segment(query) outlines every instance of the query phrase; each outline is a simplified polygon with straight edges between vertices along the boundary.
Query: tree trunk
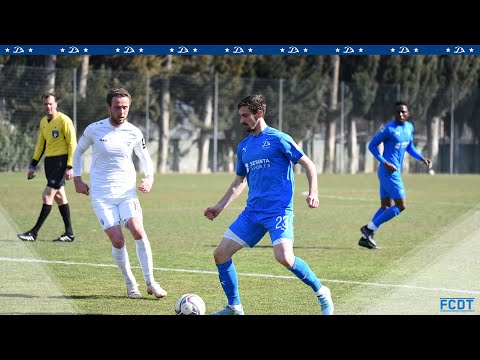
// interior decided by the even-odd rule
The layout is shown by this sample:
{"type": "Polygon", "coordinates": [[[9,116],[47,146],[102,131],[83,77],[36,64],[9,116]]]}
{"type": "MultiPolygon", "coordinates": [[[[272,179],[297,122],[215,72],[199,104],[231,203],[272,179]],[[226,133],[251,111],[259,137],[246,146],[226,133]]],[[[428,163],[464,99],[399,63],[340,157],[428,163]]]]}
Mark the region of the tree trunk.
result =
{"type": "Polygon", "coordinates": [[[339,80],[340,58],[338,55],[331,56],[332,66],[332,89],[330,99],[330,104],[326,119],[325,149],[324,154],[324,162],[323,171],[326,173],[332,173],[334,168],[335,153],[336,121],[338,114],[338,96],[339,80]]]}
{"type": "Polygon", "coordinates": [[[161,109],[162,113],[161,117],[162,121],[162,132],[160,140],[160,173],[167,173],[167,163],[169,144],[170,136],[169,129],[171,100],[170,87],[170,77],[169,73],[171,69],[172,63],[172,56],[167,54],[167,74],[166,74],[162,84],[162,105],[161,109]]]}
{"type": "Polygon", "coordinates": [[[428,156],[424,155],[432,160],[433,164],[437,164],[439,153],[439,149],[440,127],[440,121],[441,121],[440,117],[434,116],[432,120],[429,125],[430,129],[426,131],[429,132],[427,139],[429,139],[428,146],[428,156]]]}
{"type": "Polygon", "coordinates": [[[200,132],[199,147],[198,172],[203,173],[209,173],[208,164],[209,154],[210,136],[212,127],[213,111],[213,98],[212,93],[209,92],[206,96],[205,101],[205,111],[202,131],[200,132]]]}
{"type": "Polygon", "coordinates": [[[86,98],[87,85],[87,81],[89,70],[89,55],[85,55],[83,56],[82,57],[82,61],[80,70],[78,90],[79,96],[82,100],[86,98]]]}
{"type": "Polygon", "coordinates": [[[235,157],[234,156],[234,150],[232,146],[228,146],[227,159],[228,169],[226,170],[230,173],[232,173],[234,172],[236,168],[236,164],[234,162],[235,157]]]}
{"type": "Polygon", "coordinates": [[[45,58],[45,67],[47,70],[47,79],[46,92],[55,93],[56,68],[56,55],[50,55],[45,58]]]}
{"type": "Polygon", "coordinates": [[[357,142],[357,137],[356,120],[352,118],[347,124],[349,137],[348,144],[348,153],[349,173],[352,174],[356,174],[359,169],[359,148],[357,142]]]}
{"type": "Polygon", "coordinates": [[[335,154],[336,132],[336,118],[330,118],[327,127],[326,139],[325,143],[326,149],[325,154],[324,165],[324,169],[325,173],[333,173],[334,165],[335,154]]]}

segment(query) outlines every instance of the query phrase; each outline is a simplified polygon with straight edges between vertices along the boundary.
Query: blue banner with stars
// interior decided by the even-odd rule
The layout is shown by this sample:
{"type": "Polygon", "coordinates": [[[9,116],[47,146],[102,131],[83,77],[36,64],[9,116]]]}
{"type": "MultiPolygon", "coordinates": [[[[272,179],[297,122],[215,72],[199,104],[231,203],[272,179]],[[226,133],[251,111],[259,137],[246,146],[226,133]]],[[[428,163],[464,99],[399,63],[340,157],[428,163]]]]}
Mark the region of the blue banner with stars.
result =
{"type": "Polygon", "coordinates": [[[84,45],[80,44],[50,45],[0,45],[0,55],[177,55],[181,56],[200,55],[233,55],[238,56],[249,55],[369,55],[480,55],[480,45],[458,45],[454,44],[446,45],[350,45],[346,44],[332,45],[232,45],[181,45],[177,44],[157,45],[84,45]]]}

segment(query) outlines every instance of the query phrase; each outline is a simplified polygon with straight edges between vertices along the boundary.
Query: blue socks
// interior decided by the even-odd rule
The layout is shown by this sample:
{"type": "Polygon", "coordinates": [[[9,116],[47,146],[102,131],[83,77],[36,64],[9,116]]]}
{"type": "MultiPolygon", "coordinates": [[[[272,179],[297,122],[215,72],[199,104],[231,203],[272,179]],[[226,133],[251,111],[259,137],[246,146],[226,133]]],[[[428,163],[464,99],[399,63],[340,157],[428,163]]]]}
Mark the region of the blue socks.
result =
{"type": "MultiPolygon", "coordinates": [[[[372,221],[375,225],[376,221],[375,220],[386,210],[381,207],[380,207],[375,214],[372,219],[372,221]]],[[[375,230],[375,232],[377,231],[380,226],[379,224],[375,230]]]]}
{"type": "MultiPolygon", "coordinates": [[[[228,300],[228,305],[240,305],[241,303],[238,288],[238,276],[232,259],[231,259],[225,263],[216,265],[218,270],[220,283],[228,300]]],[[[315,293],[322,287],[321,283],[305,261],[298,257],[295,257],[294,265],[289,270],[298,278],[307,285],[310,286],[315,293]]]]}
{"type": "Polygon", "coordinates": [[[322,285],[317,277],[313,272],[305,261],[298,257],[295,257],[294,265],[289,269],[294,274],[303,282],[312,288],[314,292],[318,291],[322,285]]]}
{"type": "Polygon", "coordinates": [[[241,305],[240,298],[238,287],[238,278],[235,266],[232,259],[222,264],[216,264],[218,271],[219,275],[219,279],[225,294],[228,300],[228,305],[241,305]]]}
{"type": "MultiPolygon", "coordinates": [[[[396,216],[400,214],[400,211],[396,205],[394,205],[385,210],[379,215],[375,217],[372,221],[377,227],[377,231],[380,225],[390,220],[396,216]]],[[[376,216],[378,214],[378,210],[377,212],[376,216]]]]}

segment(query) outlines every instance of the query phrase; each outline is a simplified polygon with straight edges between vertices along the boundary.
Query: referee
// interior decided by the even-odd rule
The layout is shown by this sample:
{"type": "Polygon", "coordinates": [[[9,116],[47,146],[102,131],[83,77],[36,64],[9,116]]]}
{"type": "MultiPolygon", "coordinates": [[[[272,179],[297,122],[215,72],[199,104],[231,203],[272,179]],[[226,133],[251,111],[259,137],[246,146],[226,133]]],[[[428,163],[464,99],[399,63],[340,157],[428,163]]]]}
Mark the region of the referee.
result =
{"type": "Polygon", "coordinates": [[[65,226],[65,230],[63,234],[52,241],[54,242],[73,242],[75,239],[72,228],[70,210],[64,186],[66,180],[70,180],[73,176],[73,171],[72,167],[73,159],[73,153],[77,144],[75,129],[72,120],[66,114],[57,111],[57,105],[56,96],[52,93],[47,93],[42,95],[42,104],[46,115],[42,118],[40,122],[38,139],[31,163],[28,170],[27,179],[29,180],[35,178],[35,169],[43,154],[45,154],[44,166],[47,183],[42,195],[43,204],[38,218],[36,223],[32,229],[22,234],[17,234],[18,238],[24,241],[35,241],[39,231],[51,211],[54,200],[57,204],[65,226]]]}

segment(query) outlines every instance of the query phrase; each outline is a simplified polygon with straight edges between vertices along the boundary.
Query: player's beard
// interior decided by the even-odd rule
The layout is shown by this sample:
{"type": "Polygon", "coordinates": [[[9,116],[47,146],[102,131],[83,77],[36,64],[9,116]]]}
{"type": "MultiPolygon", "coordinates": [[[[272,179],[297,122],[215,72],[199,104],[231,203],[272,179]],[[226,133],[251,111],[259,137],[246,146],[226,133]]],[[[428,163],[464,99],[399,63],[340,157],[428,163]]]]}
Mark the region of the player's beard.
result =
{"type": "Polygon", "coordinates": [[[113,123],[115,124],[113,125],[120,125],[124,123],[126,119],[127,118],[120,118],[114,117],[112,116],[111,118],[113,123]]]}
{"type": "Polygon", "coordinates": [[[250,133],[255,131],[256,128],[259,122],[259,118],[258,120],[257,118],[255,123],[251,128],[247,123],[246,131],[250,133]]]}

